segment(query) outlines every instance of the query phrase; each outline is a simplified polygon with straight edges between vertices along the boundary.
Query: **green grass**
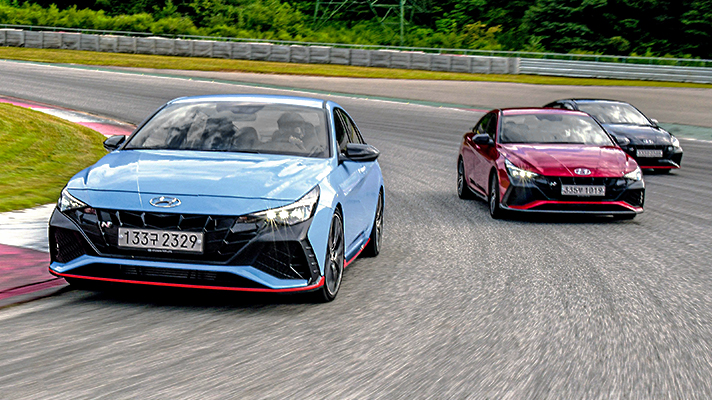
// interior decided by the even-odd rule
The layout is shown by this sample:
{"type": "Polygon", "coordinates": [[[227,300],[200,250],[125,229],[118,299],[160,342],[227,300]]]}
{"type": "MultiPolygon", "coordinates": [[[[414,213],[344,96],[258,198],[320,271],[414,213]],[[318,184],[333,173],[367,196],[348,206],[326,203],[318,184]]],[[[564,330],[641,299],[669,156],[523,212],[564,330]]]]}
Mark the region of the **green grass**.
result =
{"type": "Polygon", "coordinates": [[[0,103],[0,177],[0,212],[21,209],[57,201],[61,189],[74,174],[95,162],[106,153],[102,145],[104,138],[101,134],[85,127],[39,112],[7,104],[0,103]]]}
{"type": "Polygon", "coordinates": [[[165,69],[240,72],[337,77],[405,79],[473,81],[505,82],[556,85],[601,86],[644,86],[667,87],[712,88],[712,85],[686,83],[628,80],[573,78],[521,75],[472,74],[379,68],[333,65],[284,63],[204,58],[143,55],[64,50],[0,47],[0,59],[8,59],[49,63],[165,69]]]}

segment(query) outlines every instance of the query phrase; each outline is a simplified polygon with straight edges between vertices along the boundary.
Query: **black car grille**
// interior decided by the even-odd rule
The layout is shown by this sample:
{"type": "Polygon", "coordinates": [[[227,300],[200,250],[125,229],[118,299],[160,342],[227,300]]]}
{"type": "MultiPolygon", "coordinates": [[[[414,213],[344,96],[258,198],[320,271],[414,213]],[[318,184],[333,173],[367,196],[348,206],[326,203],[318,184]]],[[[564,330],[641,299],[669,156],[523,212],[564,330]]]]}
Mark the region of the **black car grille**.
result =
{"type": "Polygon", "coordinates": [[[76,222],[97,249],[104,254],[153,260],[157,259],[188,262],[227,263],[251,240],[256,237],[262,227],[262,223],[244,222],[241,217],[141,212],[87,208],[70,212],[68,216],[76,222]],[[127,228],[154,229],[170,231],[203,232],[203,254],[174,251],[170,252],[149,252],[145,250],[118,247],[118,227],[127,228]]]}
{"type": "Polygon", "coordinates": [[[670,160],[677,164],[680,164],[681,153],[675,153],[674,149],[671,145],[663,144],[633,144],[635,145],[626,146],[624,149],[629,155],[636,159],[637,163],[642,167],[667,166],[671,166],[666,160],[670,160]],[[652,157],[637,157],[637,150],[662,150],[662,157],[658,158],[652,157]]]}
{"type": "Polygon", "coordinates": [[[631,146],[637,149],[648,150],[663,150],[664,152],[669,149],[669,150],[673,150],[671,145],[663,144],[635,144],[631,146]]]}
{"type": "Polygon", "coordinates": [[[74,269],[68,273],[76,276],[144,282],[221,287],[250,288],[266,288],[257,283],[234,274],[225,272],[204,271],[187,269],[179,269],[107,264],[98,263],[74,269]]]}
{"type": "Polygon", "coordinates": [[[566,201],[616,201],[626,189],[628,183],[625,179],[619,178],[565,177],[546,177],[546,183],[537,181],[537,185],[549,200],[566,201]],[[587,197],[567,196],[561,194],[561,189],[562,185],[584,185],[605,186],[606,190],[604,196],[587,197]]]}
{"type": "Polygon", "coordinates": [[[644,190],[640,189],[636,190],[630,190],[625,193],[621,199],[623,201],[633,206],[639,207],[643,207],[644,203],[644,190]]]}
{"type": "MultiPolygon", "coordinates": [[[[300,243],[296,242],[276,242],[264,244],[253,264],[254,267],[281,279],[311,279],[310,267],[305,252],[300,243]]],[[[309,254],[313,254],[310,249],[306,249],[309,254]]]]}
{"type": "MultiPolygon", "coordinates": [[[[279,279],[302,279],[312,281],[319,276],[318,264],[313,251],[306,238],[297,238],[291,241],[275,239],[265,222],[248,222],[242,217],[154,213],[84,208],[66,213],[82,230],[97,250],[104,256],[141,260],[226,265],[249,265],[279,279]],[[191,232],[203,232],[203,254],[182,252],[178,253],[151,252],[141,249],[123,248],[118,245],[118,227],[191,232]],[[262,234],[267,235],[267,241],[253,240],[262,234]]],[[[197,271],[189,274],[182,269],[121,266],[119,275],[103,276],[130,279],[124,276],[133,274],[142,279],[150,280],[156,278],[162,281],[174,279],[210,281],[212,273],[197,271]]],[[[79,232],[53,227],[56,233],[55,260],[64,263],[68,262],[83,254],[97,254],[79,232]]],[[[108,265],[105,269],[90,267],[92,273],[105,270],[115,274],[115,266],[108,265]]]]}
{"type": "Polygon", "coordinates": [[[79,232],[74,231],[61,228],[53,228],[50,231],[50,250],[51,260],[63,263],[69,262],[83,255],[87,254],[85,247],[85,241],[79,232]]]}
{"type": "Polygon", "coordinates": [[[543,205],[536,208],[542,210],[553,209],[574,211],[589,207],[590,211],[617,211],[620,206],[603,205],[601,209],[597,210],[596,206],[586,205],[564,204],[568,202],[574,203],[587,202],[608,202],[623,201],[633,206],[642,207],[643,201],[643,189],[628,189],[631,181],[623,178],[577,177],[539,177],[533,181],[533,186],[510,186],[506,195],[505,203],[510,206],[522,206],[537,201],[555,201],[563,203],[550,205],[543,205]],[[605,186],[605,196],[570,196],[561,194],[562,185],[582,185],[605,186]]]}

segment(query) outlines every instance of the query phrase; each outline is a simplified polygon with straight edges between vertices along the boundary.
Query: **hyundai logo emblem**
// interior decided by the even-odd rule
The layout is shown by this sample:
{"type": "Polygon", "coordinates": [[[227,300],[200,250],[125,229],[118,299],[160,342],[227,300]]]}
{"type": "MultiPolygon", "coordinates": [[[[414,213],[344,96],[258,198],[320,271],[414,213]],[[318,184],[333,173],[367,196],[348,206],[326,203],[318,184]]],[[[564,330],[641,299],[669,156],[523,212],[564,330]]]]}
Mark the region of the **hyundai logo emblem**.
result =
{"type": "Polygon", "coordinates": [[[583,176],[591,175],[591,170],[584,168],[578,168],[574,170],[574,173],[578,175],[585,175],[583,176]]]}
{"type": "Polygon", "coordinates": [[[163,208],[170,208],[178,206],[182,203],[179,199],[172,197],[161,196],[153,198],[149,201],[152,206],[163,208]]]}

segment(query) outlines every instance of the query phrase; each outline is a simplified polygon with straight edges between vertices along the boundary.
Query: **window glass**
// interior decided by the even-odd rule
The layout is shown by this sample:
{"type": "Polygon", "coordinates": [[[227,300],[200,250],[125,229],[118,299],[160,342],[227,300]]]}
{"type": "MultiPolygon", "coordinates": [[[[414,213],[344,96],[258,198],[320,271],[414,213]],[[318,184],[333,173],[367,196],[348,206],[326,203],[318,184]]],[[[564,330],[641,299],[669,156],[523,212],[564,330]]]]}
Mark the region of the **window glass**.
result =
{"type": "Polygon", "coordinates": [[[474,130],[476,134],[482,134],[486,133],[486,128],[488,125],[493,116],[493,114],[486,114],[485,116],[481,118],[481,119],[477,125],[474,130]]]}
{"type": "Polygon", "coordinates": [[[344,152],[348,143],[348,128],[344,122],[340,110],[336,109],[334,112],[334,116],[335,134],[339,150],[339,152],[344,152]]]}
{"type": "Polygon", "coordinates": [[[327,131],[325,127],[325,112],[321,109],[308,107],[279,104],[220,101],[171,104],[160,111],[139,130],[124,149],[157,149],[265,153],[296,155],[314,157],[329,157],[329,152],[327,131]]]}
{"type": "Polygon", "coordinates": [[[493,139],[491,140],[495,140],[496,133],[497,127],[497,123],[498,119],[496,114],[492,113],[486,126],[485,127],[485,133],[486,133],[493,139]]]}
{"type": "Polygon", "coordinates": [[[358,129],[353,121],[345,112],[340,112],[345,122],[348,127],[346,132],[349,132],[349,142],[352,143],[363,144],[365,143],[358,129]]]}
{"type": "Polygon", "coordinates": [[[565,114],[526,114],[522,115],[508,115],[503,117],[503,125],[500,143],[559,143],[604,146],[614,146],[613,142],[600,126],[590,116],[565,114]]]}
{"type": "Polygon", "coordinates": [[[581,102],[577,104],[579,109],[593,116],[602,124],[620,124],[643,125],[651,125],[646,117],[631,105],[623,103],[609,102],[581,102]]]}

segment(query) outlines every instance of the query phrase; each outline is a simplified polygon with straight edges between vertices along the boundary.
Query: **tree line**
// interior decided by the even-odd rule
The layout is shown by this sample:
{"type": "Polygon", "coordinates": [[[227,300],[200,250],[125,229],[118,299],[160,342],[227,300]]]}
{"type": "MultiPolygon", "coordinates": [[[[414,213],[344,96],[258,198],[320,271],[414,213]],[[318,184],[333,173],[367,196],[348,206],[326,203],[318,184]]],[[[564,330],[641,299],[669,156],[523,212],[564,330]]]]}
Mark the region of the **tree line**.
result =
{"type": "MultiPolygon", "coordinates": [[[[403,41],[404,46],[521,51],[712,58],[712,1],[707,0],[440,0],[408,0],[407,22],[403,41]]],[[[39,0],[24,2],[16,0],[0,0],[0,23],[54,26],[76,28],[136,31],[167,35],[195,35],[273,39],[333,43],[400,45],[399,16],[395,11],[385,17],[369,7],[366,0],[355,0],[326,19],[314,19],[316,1],[295,0],[39,0]]],[[[324,8],[329,2],[322,1],[324,8]]]]}

